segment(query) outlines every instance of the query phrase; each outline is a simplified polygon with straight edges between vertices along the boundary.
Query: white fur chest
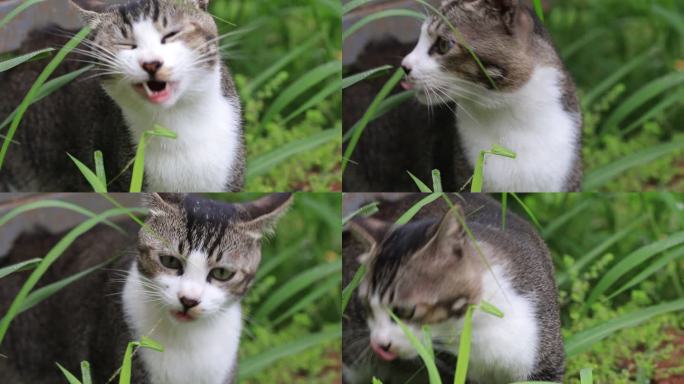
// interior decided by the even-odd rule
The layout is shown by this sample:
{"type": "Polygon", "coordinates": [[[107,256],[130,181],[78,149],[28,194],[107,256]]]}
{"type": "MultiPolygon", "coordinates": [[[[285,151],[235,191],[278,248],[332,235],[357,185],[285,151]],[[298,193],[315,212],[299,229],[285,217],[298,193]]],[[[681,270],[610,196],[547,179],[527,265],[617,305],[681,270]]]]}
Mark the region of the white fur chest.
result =
{"type": "Polygon", "coordinates": [[[134,265],[125,284],[123,296],[124,308],[128,324],[138,338],[144,335],[164,345],[164,353],[141,348],[137,352],[142,360],[149,377],[151,384],[226,384],[228,379],[234,372],[242,324],[240,304],[234,304],[217,317],[196,323],[184,324],[175,323],[167,313],[163,313],[152,303],[140,296],[143,288],[138,278],[138,273],[134,265]]]}
{"type": "Polygon", "coordinates": [[[469,162],[474,168],[481,150],[490,150],[496,143],[517,153],[517,158],[513,159],[491,155],[486,158],[484,170],[484,192],[557,192],[562,191],[576,161],[576,141],[581,129],[579,125],[580,117],[571,114],[564,110],[561,98],[560,72],[556,68],[546,67],[537,67],[529,82],[521,89],[500,99],[492,98],[492,105],[484,108],[468,101],[463,101],[462,105],[466,113],[461,112],[457,114],[458,127],[464,151],[469,162]]]}
{"type": "Polygon", "coordinates": [[[239,155],[238,150],[241,144],[239,107],[224,97],[221,88],[220,72],[216,73],[195,86],[199,90],[190,92],[173,106],[167,109],[146,105],[143,101],[129,98],[111,89],[107,91],[120,105],[132,136],[132,140],[137,146],[143,133],[153,129],[158,124],[176,133],[178,138],[148,137],[145,154],[145,178],[147,190],[165,192],[208,192],[225,191],[232,180],[239,155]]]}
{"type": "MultiPolygon", "coordinates": [[[[499,318],[478,310],[474,312],[468,378],[478,383],[497,384],[505,384],[518,381],[524,381],[534,371],[538,350],[538,330],[533,299],[516,294],[501,266],[493,266],[496,281],[490,272],[486,272],[483,281],[483,300],[493,304],[504,313],[504,318],[499,318]],[[497,284],[496,279],[501,284],[502,290],[497,284]]],[[[454,327],[459,335],[463,324],[460,320],[457,324],[450,323],[433,330],[433,334],[454,335],[454,327]]],[[[447,348],[451,354],[458,355],[458,335],[447,348]]]]}

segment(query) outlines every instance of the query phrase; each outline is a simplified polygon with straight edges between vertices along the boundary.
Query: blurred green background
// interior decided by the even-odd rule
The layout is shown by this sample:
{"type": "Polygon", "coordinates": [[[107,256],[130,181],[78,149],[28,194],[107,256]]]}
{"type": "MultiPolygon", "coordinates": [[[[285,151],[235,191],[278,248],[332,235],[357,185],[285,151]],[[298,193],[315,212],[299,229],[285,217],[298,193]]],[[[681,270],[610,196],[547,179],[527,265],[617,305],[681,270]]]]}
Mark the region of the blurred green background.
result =
{"type": "Polygon", "coordinates": [[[654,190],[655,189],[684,191],[684,86],[684,2],[677,0],[565,0],[553,2],[545,21],[568,68],[578,84],[585,119],[583,152],[586,170],[585,190],[630,191],[654,190]]]}
{"type": "Polygon", "coordinates": [[[336,0],[213,0],[210,4],[210,11],[214,16],[222,34],[230,33],[222,41],[223,53],[234,75],[243,104],[248,158],[247,191],[272,191],[295,190],[318,191],[341,190],[340,157],[341,153],[341,4],[336,0]]]}
{"type": "MultiPolygon", "coordinates": [[[[524,203],[539,223],[540,232],[550,248],[556,268],[557,281],[560,288],[563,330],[568,355],[566,377],[567,383],[579,383],[579,371],[584,368],[593,368],[594,383],[639,383],[670,384],[684,382],[684,195],[652,192],[641,194],[540,194],[523,196],[524,203]]],[[[509,200],[509,208],[529,218],[522,206],[509,200]]]]}

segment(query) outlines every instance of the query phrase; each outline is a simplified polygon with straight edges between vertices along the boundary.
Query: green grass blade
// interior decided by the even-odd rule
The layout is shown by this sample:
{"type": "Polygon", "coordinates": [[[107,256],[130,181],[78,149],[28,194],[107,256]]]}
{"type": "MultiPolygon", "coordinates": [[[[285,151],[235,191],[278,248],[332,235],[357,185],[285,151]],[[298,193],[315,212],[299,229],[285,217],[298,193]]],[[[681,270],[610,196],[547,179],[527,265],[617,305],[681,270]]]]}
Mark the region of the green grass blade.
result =
{"type": "Polygon", "coordinates": [[[355,130],[350,142],[345,151],[342,161],[342,174],[345,171],[349,161],[361,136],[367,125],[370,121],[371,117],[375,115],[380,103],[388,96],[391,91],[401,79],[403,77],[404,73],[403,69],[399,68],[395,72],[391,78],[385,83],[381,90],[376,96],[360,120],[358,126],[355,130]]]}
{"type": "Polygon", "coordinates": [[[416,176],[409,171],[407,171],[407,172],[414,182],[418,188],[420,192],[425,193],[432,193],[433,191],[423,182],[416,176]]]}
{"type": "Polygon", "coordinates": [[[305,247],[310,245],[310,241],[308,239],[304,239],[298,243],[284,249],[277,255],[273,257],[264,258],[264,261],[258,270],[255,277],[255,281],[259,281],[280,265],[289,260],[294,256],[301,252],[305,247]]]}
{"type": "Polygon", "coordinates": [[[385,74],[389,70],[393,68],[391,65],[387,65],[375,68],[359,73],[347,77],[342,80],[342,89],[345,89],[356,84],[357,83],[381,74],[385,74]]]}
{"type": "Polygon", "coordinates": [[[122,363],[121,369],[119,375],[119,384],[131,384],[132,361],[134,349],[141,347],[150,349],[154,350],[158,352],[163,352],[163,346],[157,342],[143,336],[139,342],[135,341],[129,342],[126,349],[122,363]]]}
{"type": "Polygon", "coordinates": [[[469,305],[466,313],[464,317],[464,325],[460,337],[458,357],[457,365],[455,375],[454,384],[465,384],[466,382],[470,351],[471,347],[473,313],[474,315],[475,306],[469,305]]]}
{"type": "Polygon", "coordinates": [[[332,75],[341,73],[342,66],[339,60],[334,60],[321,65],[313,69],[301,77],[284,90],[271,104],[269,109],[265,113],[260,124],[262,127],[269,122],[300,96],[312,88],[318,85],[324,80],[332,75]]]}
{"type": "Polygon", "coordinates": [[[407,9],[388,9],[370,14],[355,23],[345,30],[342,36],[342,41],[346,40],[350,36],[363,27],[370,23],[384,18],[397,17],[411,17],[420,20],[421,22],[425,20],[425,15],[415,11],[407,9]]]}
{"type": "Polygon", "coordinates": [[[23,302],[16,315],[23,313],[25,311],[30,309],[74,282],[111,263],[115,258],[79,272],[73,275],[58,281],[42,287],[30,293],[23,302]]]}
{"type": "Polygon", "coordinates": [[[288,280],[289,281],[280,287],[265,300],[254,313],[253,318],[258,321],[266,321],[271,313],[277,309],[283,304],[297,295],[303,290],[314,285],[318,281],[330,275],[340,272],[342,267],[341,261],[337,261],[331,263],[323,264],[307,270],[288,280]]]}
{"type": "Polygon", "coordinates": [[[0,61],[0,73],[7,71],[19,65],[29,61],[38,60],[48,57],[50,52],[55,50],[52,48],[46,48],[37,51],[18,56],[4,61],[0,61]]]}
{"type": "Polygon", "coordinates": [[[61,365],[59,363],[55,363],[60,370],[63,374],[69,383],[70,384],[82,384],[81,381],[65,368],[61,365]]]}
{"type": "Polygon", "coordinates": [[[41,73],[38,78],[33,84],[24,99],[21,103],[13,119],[0,151],[0,170],[1,170],[10,144],[26,111],[36,97],[39,91],[43,85],[70,51],[74,48],[87,36],[90,31],[89,27],[85,27],[64,45],[41,73]]]}
{"type": "Polygon", "coordinates": [[[652,276],[660,270],[664,268],[669,264],[673,262],[679,261],[684,258],[684,246],[668,253],[663,257],[650,265],[624,285],[613,293],[608,296],[607,299],[608,300],[633,287],[652,276]]]}
{"type": "Polygon", "coordinates": [[[358,286],[365,275],[366,271],[366,267],[362,264],[356,272],[353,277],[351,282],[343,289],[342,296],[342,312],[344,312],[348,304],[351,299],[353,293],[358,286]]]}
{"type": "Polygon", "coordinates": [[[422,208],[431,203],[442,197],[443,193],[433,193],[428,195],[422,199],[410,208],[396,221],[396,225],[403,225],[409,222],[422,208]]]}
{"type": "Polygon", "coordinates": [[[684,232],[680,232],[670,236],[666,239],[655,242],[640,248],[627,256],[622,258],[618,263],[608,270],[594,287],[586,299],[581,313],[585,313],[596,301],[603,293],[622,277],[628,273],[635,270],[648,260],[653,257],[671,248],[684,244],[684,232]]]}
{"type": "Polygon", "coordinates": [[[595,169],[590,172],[585,178],[583,185],[583,190],[593,191],[597,190],[630,169],[640,166],[648,164],[675,151],[684,149],[684,140],[679,140],[671,142],[656,145],[627,156],[618,159],[613,162],[595,169]]]}
{"type": "Polygon", "coordinates": [[[659,116],[662,116],[667,109],[676,104],[681,103],[684,98],[684,88],[666,97],[651,108],[647,112],[640,115],[635,121],[631,123],[620,132],[623,136],[628,134],[640,127],[645,123],[659,116]]]}
{"type": "Polygon", "coordinates": [[[128,211],[133,211],[136,209],[111,209],[85,221],[74,228],[65,235],[47,254],[31,274],[18,293],[15,297],[0,324],[0,343],[1,345],[12,321],[16,316],[30,293],[47,270],[78,237],[91,229],[91,228],[104,221],[108,218],[124,214],[128,211]]]}
{"type": "Polygon", "coordinates": [[[28,270],[35,268],[39,264],[42,259],[38,258],[34,258],[29,260],[17,263],[6,267],[0,268],[0,279],[1,279],[13,273],[21,271],[28,270]]]}
{"type": "Polygon", "coordinates": [[[292,342],[272,348],[266,352],[255,356],[245,358],[240,362],[238,378],[241,381],[246,379],[261,371],[278,360],[295,355],[303,351],[315,346],[341,338],[341,330],[338,324],[324,328],[322,332],[301,337],[292,342]]]}
{"type": "Polygon", "coordinates": [[[480,302],[479,307],[480,310],[488,314],[492,315],[496,317],[502,318],[504,317],[504,313],[498,308],[492,304],[484,300],[480,302]]]}
{"type": "Polygon", "coordinates": [[[533,0],[533,4],[535,12],[536,13],[540,20],[544,21],[544,15],[543,6],[541,0],[533,0]]]}
{"type": "MultiPolygon", "coordinates": [[[[406,91],[389,96],[380,103],[378,107],[370,118],[368,122],[371,122],[380,117],[407,101],[413,99],[414,95],[414,91],[406,91]]],[[[358,129],[360,122],[356,122],[344,135],[343,138],[343,142],[347,142],[355,133],[358,129]]]]}
{"type": "Polygon", "coordinates": [[[89,362],[85,361],[81,361],[82,382],[84,384],[92,384],[92,378],[90,366],[89,362]]]}
{"type": "Polygon", "coordinates": [[[347,216],[343,218],[343,225],[347,223],[354,218],[358,216],[371,216],[379,211],[379,202],[372,202],[360,208],[354,212],[347,216]]]}
{"type": "Polygon", "coordinates": [[[565,341],[565,348],[568,358],[588,350],[596,343],[602,340],[621,329],[634,327],[651,318],[665,313],[684,310],[684,298],[674,301],[649,307],[633,312],[621,315],[592,328],[573,335],[565,341]]]}
{"type": "MultiPolygon", "coordinates": [[[[97,215],[95,212],[85,209],[78,205],[58,200],[41,200],[31,203],[23,204],[12,210],[0,218],[0,227],[4,225],[14,218],[22,214],[33,210],[45,208],[59,208],[73,211],[88,217],[94,217],[97,215]]],[[[120,227],[108,220],[104,222],[104,223],[122,233],[124,232],[120,227]]]]}
{"type": "Polygon", "coordinates": [[[13,19],[18,15],[30,7],[37,4],[42,2],[46,0],[26,0],[20,4],[14,9],[5,16],[0,22],[0,30],[4,27],[13,19]]]}
{"type": "Polygon", "coordinates": [[[516,193],[509,193],[523,209],[527,215],[532,221],[536,227],[540,230],[542,230],[542,227],[538,220],[530,208],[520,199],[516,193]]]}
{"type": "Polygon", "coordinates": [[[290,307],[272,322],[273,326],[275,327],[315,302],[320,298],[329,293],[335,290],[335,294],[339,294],[339,290],[340,282],[342,278],[341,274],[334,274],[323,283],[319,283],[305,296],[297,300],[296,304],[290,307]]]}
{"type": "Polygon", "coordinates": [[[83,175],[89,183],[94,190],[94,192],[101,193],[106,193],[107,189],[106,182],[104,185],[101,180],[101,179],[84,164],[80,161],[71,155],[72,154],[66,153],[70,158],[76,165],[79,170],[83,175]]]}
{"type": "MultiPolygon", "coordinates": [[[[32,105],[53,93],[57,90],[75,79],[82,74],[93,68],[93,65],[89,65],[76,71],[71,72],[56,78],[47,82],[41,87],[36,96],[31,103],[32,105]]],[[[19,108],[16,108],[0,125],[0,131],[6,126],[11,123],[19,108]]]]}
{"type": "Polygon", "coordinates": [[[97,177],[102,185],[105,186],[105,191],[107,185],[106,174],[104,164],[103,153],[98,150],[94,152],[94,158],[96,173],[97,177]]]}
{"type": "Polygon", "coordinates": [[[437,193],[442,192],[443,192],[441,177],[441,174],[439,170],[436,169],[432,171],[433,189],[433,191],[437,193]]]}
{"type": "Polygon", "coordinates": [[[317,147],[339,138],[341,134],[339,129],[326,129],[309,137],[290,143],[277,149],[255,158],[248,161],[246,177],[248,179],[262,175],[268,172],[286,160],[294,156],[311,150],[317,147]]]}
{"type": "Polygon", "coordinates": [[[142,192],[142,187],[144,175],[145,151],[147,141],[151,137],[157,137],[173,139],[177,139],[177,134],[174,132],[158,125],[153,129],[143,133],[137,147],[135,160],[134,162],[130,188],[130,192],[142,192]]]}
{"type": "Polygon", "coordinates": [[[596,100],[617,84],[621,80],[629,74],[644,65],[657,51],[656,49],[652,49],[641,54],[635,57],[623,65],[613,73],[598,84],[582,98],[582,105],[585,110],[596,104],[596,100]]]}
{"type": "Polygon", "coordinates": [[[321,37],[317,35],[302,44],[277,61],[272,65],[261,73],[246,86],[244,93],[246,95],[250,95],[270,79],[279,71],[299,57],[305,52],[309,51],[312,47],[321,37]]]}
{"type": "Polygon", "coordinates": [[[352,0],[343,5],[342,10],[343,14],[349,13],[351,11],[365,4],[375,1],[376,0],[352,0]]]}
{"type": "Polygon", "coordinates": [[[594,201],[591,197],[588,199],[584,200],[578,204],[573,205],[573,207],[546,225],[542,232],[542,237],[547,239],[555,233],[559,229],[573,218],[581,213],[593,205],[594,201]]]}
{"type": "Polygon", "coordinates": [[[609,248],[620,241],[632,232],[647,219],[646,215],[630,222],[628,226],[604,240],[574,263],[570,269],[570,270],[562,273],[557,277],[558,285],[561,286],[565,284],[570,277],[570,273],[579,272],[583,270],[583,268],[596,258],[601,255],[609,248]]]}
{"type": "Polygon", "coordinates": [[[673,88],[677,87],[684,83],[684,73],[676,72],[664,76],[649,83],[633,94],[626,100],[607,118],[603,127],[603,132],[609,133],[617,131],[621,122],[648,102],[673,88]]]}
{"type": "Polygon", "coordinates": [[[340,89],[340,80],[335,80],[317,93],[309,99],[306,103],[302,104],[299,108],[289,115],[283,120],[283,125],[302,114],[316,106],[333,94],[338,94],[340,89]]]}
{"type": "Polygon", "coordinates": [[[389,311],[390,316],[401,329],[409,341],[416,350],[423,361],[427,370],[430,384],[442,384],[441,378],[437,369],[434,358],[426,348],[406,325],[393,313],[389,311]]]}
{"type": "Polygon", "coordinates": [[[591,368],[582,368],[580,372],[580,380],[581,384],[593,384],[593,373],[591,368]]]}
{"type": "Polygon", "coordinates": [[[502,231],[506,231],[507,208],[508,202],[508,193],[504,192],[502,195],[501,205],[502,209],[502,214],[501,212],[502,220],[501,227],[502,231]]]}

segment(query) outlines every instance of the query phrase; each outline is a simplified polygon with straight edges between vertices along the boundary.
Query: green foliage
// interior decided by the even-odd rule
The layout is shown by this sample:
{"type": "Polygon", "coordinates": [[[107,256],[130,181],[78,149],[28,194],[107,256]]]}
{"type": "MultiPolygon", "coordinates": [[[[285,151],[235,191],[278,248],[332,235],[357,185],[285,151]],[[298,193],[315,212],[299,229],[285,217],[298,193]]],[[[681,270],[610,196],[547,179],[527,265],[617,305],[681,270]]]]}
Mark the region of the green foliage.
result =
{"type": "Polygon", "coordinates": [[[271,191],[291,190],[324,191],[341,189],[340,158],[341,154],[341,118],[341,42],[340,7],[335,3],[316,0],[231,1],[216,0],[211,3],[211,12],[216,16],[221,33],[235,32],[223,41],[224,54],[235,77],[237,87],[243,103],[248,166],[246,190],[271,191]],[[251,164],[259,165],[259,172],[254,171],[251,164]],[[238,27],[221,22],[226,19],[238,27]],[[302,145],[287,146],[298,142],[302,145]]]}
{"type": "Polygon", "coordinates": [[[630,156],[670,142],[681,142],[684,137],[684,115],[681,108],[683,97],[674,97],[682,91],[681,79],[684,53],[684,35],[681,28],[681,21],[684,14],[684,4],[673,0],[631,1],[614,0],[596,1],[570,0],[555,3],[547,17],[546,24],[561,52],[566,65],[578,84],[585,120],[583,154],[588,181],[586,190],[637,191],[658,189],[681,190],[684,185],[684,145],[672,146],[650,156],[644,155],[636,161],[630,156]],[[612,178],[596,184],[593,172],[609,165],[620,165],[624,165],[612,178]],[[630,167],[624,167],[626,161],[633,160],[630,167]]]}

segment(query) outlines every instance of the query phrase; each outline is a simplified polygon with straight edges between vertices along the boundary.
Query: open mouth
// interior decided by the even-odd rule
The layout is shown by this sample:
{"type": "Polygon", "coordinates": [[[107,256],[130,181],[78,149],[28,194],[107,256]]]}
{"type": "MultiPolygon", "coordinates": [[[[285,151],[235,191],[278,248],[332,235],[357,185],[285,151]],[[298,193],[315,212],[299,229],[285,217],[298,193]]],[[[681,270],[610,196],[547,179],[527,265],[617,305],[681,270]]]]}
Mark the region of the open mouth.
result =
{"type": "Polygon", "coordinates": [[[405,80],[401,82],[401,87],[406,90],[411,90],[414,88],[414,84],[406,80],[405,80]]]}
{"type": "Polygon", "coordinates": [[[195,320],[196,319],[192,315],[187,312],[173,310],[172,309],[171,314],[177,321],[182,322],[191,322],[195,320]]]}
{"type": "Polygon", "coordinates": [[[171,98],[172,92],[172,83],[159,81],[148,81],[142,83],[134,84],[134,87],[138,93],[139,93],[149,101],[155,104],[160,104],[165,102],[171,98]]]}

